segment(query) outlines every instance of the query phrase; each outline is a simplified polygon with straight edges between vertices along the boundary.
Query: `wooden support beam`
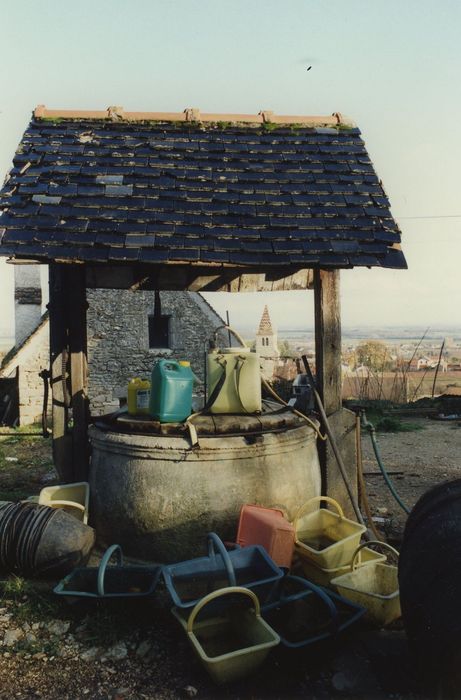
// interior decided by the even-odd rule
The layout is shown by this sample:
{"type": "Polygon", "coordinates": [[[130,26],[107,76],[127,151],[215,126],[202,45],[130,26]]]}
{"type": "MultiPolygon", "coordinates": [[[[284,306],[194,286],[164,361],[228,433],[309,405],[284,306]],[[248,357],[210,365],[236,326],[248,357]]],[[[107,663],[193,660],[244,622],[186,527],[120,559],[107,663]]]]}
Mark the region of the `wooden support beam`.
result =
{"type": "Polygon", "coordinates": [[[69,390],[68,341],[66,323],[66,313],[64,293],[65,284],[64,279],[65,274],[61,265],[51,264],[49,268],[49,296],[50,300],[48,304],[50,336],[50,364],[51,374],[50,381],[52,393],[52,424],[53,428],[52,447],[54,464],[60,478],[64,481],[72,481],[73,477],[71,451],[72,447],[70,434],[68,429],[69,417],[69,390]]]}
{"type": "MultiPolygon", "coordinates": [[[[321,397],[332,433],[343,462],[351,490],[357,498],[357,478],[355,432],[355,414],[342,407],[341,347],[340,292],[340,274],[338,270],[331,271],[315,270],[314,277],[315,311],[316,377],[318,390],[321,397]]],[[[330,442],[319,442],[319,457],[322,475],[322,493],[332,497],[340,503],[346,515],[355,519],[355,515],[330,442]]]]}
{"type": "Polygon", "coordinates": [[[50,356],[52,399],[53,444],[53,458],[57,472],[63,481],[87,480],[89,453],[87,435],[87,429],[89,409],[87,391],[86,311],[85,275],[83,266],[51,264],[49,272],[50,301],[48,305],[50,321],[50,356]]]}
{"type": "Polygon", "coordinates": [[[89,447],[87,431],[89,419],[88,379],[87,350],[87,333],[86,314],[88,306],[86,299],[85,270],[79,265],[66,273],[68,312],[70,371],[70,403],[72,411],[72,460],[74,477],[75,481],[86,481],[88,477],[89,455],[89,447]]]}
{"type": "Polygon", "coordinates": [[[315,269],[314,276],[315,310],[315,339],[317,388],[322,400],[327,416],[333,413],[341,408],[341,332],[340,309],[340,275],[339,270],[328,271],[315,269]]]}
{"type": "Polygon", "coordinates": [[[281,291],[313,289],[313,269],[301,269],[294,273],[282,267],[270,268],[264,271],[219,264],[201,265],[203,264],[174,265],[129,263],[109,265],[93,264],[85,265],[86,273],[86,284],[88,288],[161,290],[196,291],[223,291],[232,292],[281,291]]]}

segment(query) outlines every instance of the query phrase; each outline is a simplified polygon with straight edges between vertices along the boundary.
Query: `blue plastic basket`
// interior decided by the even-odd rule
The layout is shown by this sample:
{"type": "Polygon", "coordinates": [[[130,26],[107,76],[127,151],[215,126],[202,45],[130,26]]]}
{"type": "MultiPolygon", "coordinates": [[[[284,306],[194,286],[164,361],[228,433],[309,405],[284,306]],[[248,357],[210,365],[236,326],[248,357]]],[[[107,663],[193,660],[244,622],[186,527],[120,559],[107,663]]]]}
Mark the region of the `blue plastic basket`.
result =
{"type": "Polygon", "coordinates": [[[274,600],[263,605],[261,609],[263,619],[276,631],[280,638],[282,646],[293,649],[305,647],[335,637],[360,619],[365,614],[366,609],[354,603],[331,591],[318,586],[300,577],[288,575],[278,584],[278,589],[274,594],[274,600]]]}
{"type": "Polygon", "coordinates": [[[160,578],[162,566],[124,565],[122,551],[119,545],[115,544],[109,547],[104,554],[98,567],[84,567],[76,568],[56,585],[54,592],[59,595],[97,599],[120,598],[133,598],[149,596],[153,594],[160,578]],[[115,565],[108,566],[110,560],[115,553],[117,560],[115,565]]]}
{"type": "Polygon", "coordinates": [[[209,533],[207,537],[208,549],[208,556],[198,558],[169,565],[163,566],[163,576],[167,588],[176,607],[183,608],[193,608],[199,600],[213,591],[230,586],[244,587],[253,591],[258,597],[261,603],[269,599],[275,584],[284,576],[284,571],[275,564],[263,547],[259,545],[237,548],[231,551],[227,551],[217,533],[209,533]]]}

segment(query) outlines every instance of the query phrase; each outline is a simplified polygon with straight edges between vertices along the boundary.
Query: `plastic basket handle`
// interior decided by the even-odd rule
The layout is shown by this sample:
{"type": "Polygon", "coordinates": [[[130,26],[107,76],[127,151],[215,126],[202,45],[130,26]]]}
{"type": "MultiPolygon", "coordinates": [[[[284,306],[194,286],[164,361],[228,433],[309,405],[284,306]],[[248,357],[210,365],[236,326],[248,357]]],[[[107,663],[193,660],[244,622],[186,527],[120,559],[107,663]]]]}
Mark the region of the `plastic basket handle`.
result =
{"type": "Polygon", "coordinates": [[[187,630],[188,634],[192,634],[193,630],[193,625],[198,614],[208,603],[218,598],[233,594],[240,594],[245,595],[251,598],[254,608],[256,617],[260,618],[260,605],[257,597],[254,592],[246,588],[238,586],[232,586],[214,591],[207,595],[198,602],[193,609],[188,619],[187,626],[187,630]]]}
{"type": "Polygon", "coordinates": [[[212,532],[207,534],[208,550],[208,555],[214,562],[216,555],[216,549],[221,556],[226,570],[228,578],[229,586],[236,586],[236,579],[233,565],[229,555],[222,541],[216,533],[212,532]]]}
{"type": "Polygon", "coordinates": [[[302,514],[306,511],[307,506],[311,505],[312,503],[317,502],[325,501],[336,508],[341,519],[344,517],[344,513],[340,505],[337,501],[332,498],[328,496],[317,496],[311,498],[302,505],[298,510],[293,521],[293,525],[296,531],[297,527],[297,522],[302,514]]]}
{"type": "Polygon", "coordinates": [[[370,540],[372,541],[365,542],[359,545],[355,551],[351,563],[351,571],[355,570],[356,566],[356,560],[357,556],[362,549],[371,545],[378,545],[389,550],[396,555],[397,559],[399,558],[399,554],[397,550],[393,547],[387,543],[376,540],[370,540]]]}
{"type": "Polygon", "coordinates": [[[102,558],[98,569],[97,580],[97,589],[98,595],[103,596],[105,595],[104,590],[104,580],[107,566],[110,560],[114,553],[116,553],[117,559],[117,565],[122,567],[123,563],[123,556],[121,548],[118,544],[113,544],[107,549],[102,558]]]}
{"type": "MultiPolygon", "coordinates": [[[[302,585],[305,589],[310,591],[320,598],[327,608],[330,614],[330,622],[333,633],[337,633],[339,626],[339,613],[334,603],[328,595],[323,589],[309,581],[308,580],[295,575],[288,575],[286,580],[294,581],[302,585]]],[[[287,600],[294,600],[301,599],[305,593],[303,591],[293,596],[285,596],[283,588],[283,578],[280,593],[280,602],[284,602],[287,600]]]]}
{"type": "Polygon", "coordinates": [[[48,505],[51,507],[70,507],[74,508],[83,512],[86,510],[85,505],[75,501],[65,500],[52,500],[47,504],[42,505],[48,505]]]}

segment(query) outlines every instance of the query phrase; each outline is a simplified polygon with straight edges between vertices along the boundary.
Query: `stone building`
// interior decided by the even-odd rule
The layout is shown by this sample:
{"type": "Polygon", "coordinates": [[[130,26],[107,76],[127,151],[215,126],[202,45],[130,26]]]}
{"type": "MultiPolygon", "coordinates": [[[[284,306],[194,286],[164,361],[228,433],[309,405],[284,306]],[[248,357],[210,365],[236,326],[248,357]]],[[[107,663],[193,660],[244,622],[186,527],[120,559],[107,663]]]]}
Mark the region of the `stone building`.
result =
{"type": "MultiPolygon", "coordinates": [[[[87,323],[90,409],[93,416],[110,412],[120,407],[126,397],[128,380],[137,376],[149,378],[155,360],[161,358],[188,359],[195,374],[204,383],[205,345],[224,321],[199,293],[192,292],[108,290],[87,290],[88,310],[87,323]]],[[[10,402],[13,392],[17,415],[17,424],[24,425],[40,420],[43,406],[44,385],[39,372],[49,368],[49,333],[48,314],[41,315],[41,295],[38,265],[20,265],[15,271],[16,344],[5,357],[0,368],[0,401],[3,381],[5,399],[10,402]]],[[[218,334],[219,344],[230,345],[227,331],[221,330],[218,334]]]]}
{"type": "MultiPolygon", "coordinates": [[[[48,315],[44,314],[21,342],[13,347],[3,359],[0,369],[0,400],[1,404],[0,421],[7,424],[22,425],[30,424],[40,420],[43,407],[44,387],[43,380],[39,375],[42,370],[49,368],[49,332],[48,315]]],[[[29,316],[34,319],[34,313],[29,316]]]]}
{"type": "MultiPolygon", "coordinates": [[[[88,290],[87,295],[89,305],[87,318],[89,371],[89,391],[91,411],[93,415],[109,412],[119,407],[121,401],[126,395],[127,384],[130,379],[137,376],[149,378],[154,361],[159,358],[188,359],[194,372],[203,383],[206,345],[218,327],[225,323],[200,293],[163,291],[157,295],[152,291],[104,290],[88,290]]],[[[229,345],[227,331],[221,331],[218,335],[220,344],[229,345]]]]}

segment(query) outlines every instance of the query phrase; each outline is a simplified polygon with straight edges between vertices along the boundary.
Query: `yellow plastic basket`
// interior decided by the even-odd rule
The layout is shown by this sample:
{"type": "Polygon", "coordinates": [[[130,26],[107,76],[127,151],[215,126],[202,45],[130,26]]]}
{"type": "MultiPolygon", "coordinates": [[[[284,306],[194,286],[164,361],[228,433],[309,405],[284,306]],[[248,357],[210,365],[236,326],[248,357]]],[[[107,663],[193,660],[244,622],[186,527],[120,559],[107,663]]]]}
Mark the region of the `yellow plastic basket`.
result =
{"type": "Polygon", "coordinates": [[[293,522],[295,530],[295,539],[296,551],[300,557],[314,563],[317,567],[325,569],[333,569],[348,565],[351,561],[355,550],[359,544],[361,537],[367,527],[345,517],[341,507],[334,499],[326,496],[318,496],[310,499],[300,507],[293,522]],[[314,502],[326,501],[335,507],[339,512],[335,513],[324,508],[320,508],[311,512],[305,512],[314,502]]]}
{"type": "Polygon", "coordinates": [[[369,544],[381,545],[389,549],[398,557],[398,552],[392,547],[386,543],[374,541],[362,545],[357,548],[351,563],[350,572],[342,575],[331,580],[331,584],[336,587],[339,594],[357,604],[361,605],[367,609],[366,618],[370,621],[380,626],[386,626],[401,615],[398,579],[398,567],[380,562],[356,568],[356,558],[362,548],[369,544]]]}
{"type": "MultiPolygon", "coordinates": [[[[345,566],[328,569],[320,567],[305,557],[302,556],[296,557],[298,551],[295,547],[295,559],[297,557],[305,578],[312,582],[322,586],[330,586],[332,579],[347,573],[350,571],[350,562],[345,566]]],[[[386,555],[375,551],[366,546],[359,552],[359,559],[357,563],[358,567],[364,566],[370,564],[386,562],[386,555]]]]}
{"type": "Polygon", "coordinates": [[[251,590],[241,587],[229,587],[214,591],[200,600],[193,609],[186,621],[187,610],[173,608],[172,612],[186,630],[193,649],[214,681],[219,684],[230,682],[246,676],[255,670],[263,663],[271,648],[279,644],[280,636],[261,618],[258,598],[251,590]],[[219,605],[213,605],[211,615],[200,620],[196,619],[201,610],[209,603],[225,596],[232,596],[228,605],[222,600],[219,605]],[[248,596],[254,605],[250,608],[235,605],[235,594],[248,596]]]}
{"type": "Polygon", "coordinates": [[[46,487],[41,490],[38,500],[39,504],[46,505],[50,507],[63,509],[86,524],[88,520],[89,500],[89,486],[88,482],[76,482],[74,483],[46,487]]]}

